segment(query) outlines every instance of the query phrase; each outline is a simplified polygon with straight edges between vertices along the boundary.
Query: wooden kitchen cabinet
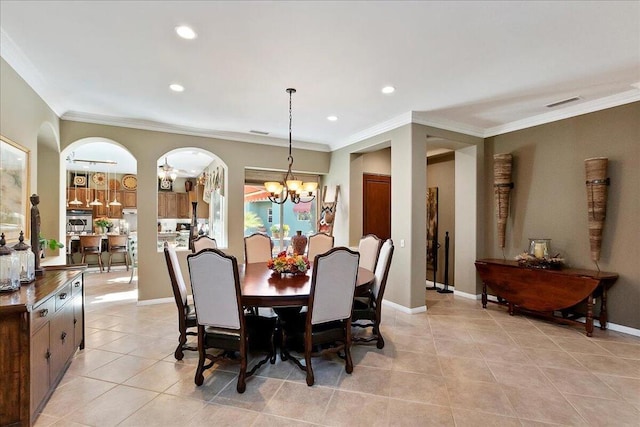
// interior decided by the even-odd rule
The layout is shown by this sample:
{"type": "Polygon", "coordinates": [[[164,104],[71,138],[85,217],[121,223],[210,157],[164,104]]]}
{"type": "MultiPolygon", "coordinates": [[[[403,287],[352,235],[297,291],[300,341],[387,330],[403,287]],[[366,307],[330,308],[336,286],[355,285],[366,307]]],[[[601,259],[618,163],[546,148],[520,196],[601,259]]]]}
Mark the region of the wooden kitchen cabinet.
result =
{"type": "Polygon", "coordinates": [[[177,193],[171,192],[158,192],[158,218],[177,218],[177,193]]]}
{"type": "Polygon", "coordinates": [[[190,219],[190,208],[189,197],[188,193],[177,193],[177,218],[182,219],[190,219]]]}
{"type": "Polygon", "coordinates": [[[93,206],[93,218],[95,219],[99,217],[107,217],[106,194],[106,190],[94,190],[94,200],[97,199],[102,204],[100,205],[93,206]]]}
{"type": "Polygon", "coordinates": [[[123,208],[128,208],[126,209],[133,208],[133,209],[137,208],[137,192],[133,191],[123,191],[122,194],[122,200],[119,201],[122,203],[123,208]]]}
{"type": "Polygon", "coordinates": [[[84,267],[62,267],[46,267],[43,275],[36,278],[35,282],[21,287],[18,291],[0,295],[0,334],[3,338],[3,344],[0,348],[0,376],[2,383],[0,390],[0,425],[31,426],[34,422],[36,416],[45,404],[64,374],[77,348],[84,349],[84,294],[83,277],[84,267]]]}
{"type": "Polygon", "coordinates": [[[82,202],[82,205],[68,205],[68,209],[91,209],[91,207],[87,207],[87,203],[93,201],[93,190],[88,188],[67,188],[67,202],[71,202],[77,197],[78,201],[82,202]]]}

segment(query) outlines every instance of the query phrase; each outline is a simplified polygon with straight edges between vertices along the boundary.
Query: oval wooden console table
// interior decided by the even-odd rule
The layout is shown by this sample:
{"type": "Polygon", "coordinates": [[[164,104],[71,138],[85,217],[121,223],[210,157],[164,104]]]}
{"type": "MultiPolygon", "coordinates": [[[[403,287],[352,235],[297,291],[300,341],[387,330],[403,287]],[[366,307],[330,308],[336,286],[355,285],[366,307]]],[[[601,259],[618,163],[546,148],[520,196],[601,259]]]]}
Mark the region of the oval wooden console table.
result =
{"type": "Polygon", "coordinates": [[[515,310],[532,313],[564,323],[582,323],[575,320],[579,316],[574,313],[570,315],[572,308],[581,303],[586,302],[586,318],[585,327],[587,336],[593,336],[593,305],[596,298],[601,297],[599,320],[601,329],[606,329],[607,319],[607,308],[606,303],[607,291],[617,280],[619,274],[587,270],[566,268],[561,270],[531,268],[520,266],[517,261],[511,261],[496,259],[482,259],[476,261],[475,265],[483,283],[482,302],[484,309],[487,304],[487,288],[491,289],[498,298],[498,302],[508,305],[509,313],[513,315],[515,310]],[[555,312],[563,314],[559,316],[555,312]]]}

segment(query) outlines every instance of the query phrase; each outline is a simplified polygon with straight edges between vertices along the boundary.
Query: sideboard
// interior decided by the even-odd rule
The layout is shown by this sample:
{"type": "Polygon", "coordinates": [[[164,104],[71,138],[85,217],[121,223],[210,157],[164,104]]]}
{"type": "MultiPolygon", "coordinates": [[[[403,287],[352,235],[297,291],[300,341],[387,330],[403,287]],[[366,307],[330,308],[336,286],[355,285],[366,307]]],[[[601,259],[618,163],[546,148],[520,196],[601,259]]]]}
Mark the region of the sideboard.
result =
{"type": "Polygon", "coordinates": [[[585,326],[587,336],[593,336],[593,305],[596,298],[601,298],[599,320],[601,329],[606,329],[607,319],[607,291],[618,278],[618,274],[589,270],[565,268],[559,270],[524,267],[517,262],[497,259],[482,259],[476,261],[475,265],[483,283],[482,302],[484,309],[487,304],[487,288],[491,289],[502,303],[508,305],[509,313],[513,315],[516,309],[535,314],[565,323],[578,323],[575,319],[581,316],[574,314],[572,309],[582,303],[586,303],[585,326]]]}
{"type": "Polygon", "coordinates": [[[33,283],[21,286],[20,290],[10,293],[0,294],[0,374],[2,384],[0,388],[0,426],[29,426],[33,424],[37,415],[47,401],[66,370],[77,348],[84,349],[84,297],[83,274],[86,266],[58,266],[45,268],[43,275],[37,277],[33,283]]]}

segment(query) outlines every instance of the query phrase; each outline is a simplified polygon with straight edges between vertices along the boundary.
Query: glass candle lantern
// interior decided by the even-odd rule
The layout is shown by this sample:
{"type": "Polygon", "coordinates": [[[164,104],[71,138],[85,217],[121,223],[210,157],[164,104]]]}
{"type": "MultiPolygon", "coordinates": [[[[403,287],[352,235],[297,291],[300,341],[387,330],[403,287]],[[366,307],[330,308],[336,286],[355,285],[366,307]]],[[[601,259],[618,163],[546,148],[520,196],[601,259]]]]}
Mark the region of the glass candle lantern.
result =
{"type": "Polygon", "coordinates": [[[549,258],[549,254],[550,244],[551,239],[537,239],[529,238],[529,249],[528,254],[536,258],[541,259],[549,258]]]}
{"type": "Polygon", "coordinates": [[[19,243],[13,246],[19,259],[20,267],[19,274],[21,283],[29,283],[35,280],[35,255],[28,244],[24,243],[24,234],[21,230],[19,239],[19,243]]]}
{"type": "Polygon", "coordinates": [[[14,250],[6,246],[5,236],[3,232],[0,236],[0,291],[14,291],[20,289],[19,269],[20,271],[19,259],[14,250]]]}

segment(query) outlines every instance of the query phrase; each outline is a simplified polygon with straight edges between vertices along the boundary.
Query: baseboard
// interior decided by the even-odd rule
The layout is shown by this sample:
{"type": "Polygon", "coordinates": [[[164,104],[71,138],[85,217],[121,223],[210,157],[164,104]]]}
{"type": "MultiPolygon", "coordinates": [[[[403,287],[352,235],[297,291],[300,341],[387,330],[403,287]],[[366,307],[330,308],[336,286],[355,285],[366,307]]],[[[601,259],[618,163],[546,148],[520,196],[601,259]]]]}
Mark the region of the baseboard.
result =
{"type": "MultiPolygon", "coordinates": [[[[640,337],[640,329],[630,327],[609,322],[607,322],[607,329],[618,332],[640,337]]],[[[476,295],[464,293],[460,292],[460,296],[466,298],[480,300],[481,298],[481,294],[476,295]]],[[[497,302],[497,297],[493,295],[487,295],[487,300],[497,302]]],[[[594,327],[600,327],[600,323],[598,319],[594,317],[594,327]]],[[[582,323],[586,323],[586,318],[582,317],[575,320],[582,323]]],[[[457,290],[454,294],[458,295],[457,290]]]]}
{"type": "Polygon", "coordinates": [[[142,306],[159,304],[175,302],[175,299],[172,297],[166,297],[168,298],[163,298],[138,301],[136,306],[142,306]]]}
{"type": "Polygon", "coordinates": [[[402,312],[408,314],[415,314],[424,312],[428,311],[426,305],[424,306],[417,307],[413,308],[409,308],[393,302],[383,299],[383,305],[385,305],[402,312]]]}
{"type": "Polygon", "coordinates": [[[464,298],[477,300],[480,299],[480,295],[470,294],[462,291],[456,290],[454,290],[454,294],[455,296],[459,296],[464,298]]]}

